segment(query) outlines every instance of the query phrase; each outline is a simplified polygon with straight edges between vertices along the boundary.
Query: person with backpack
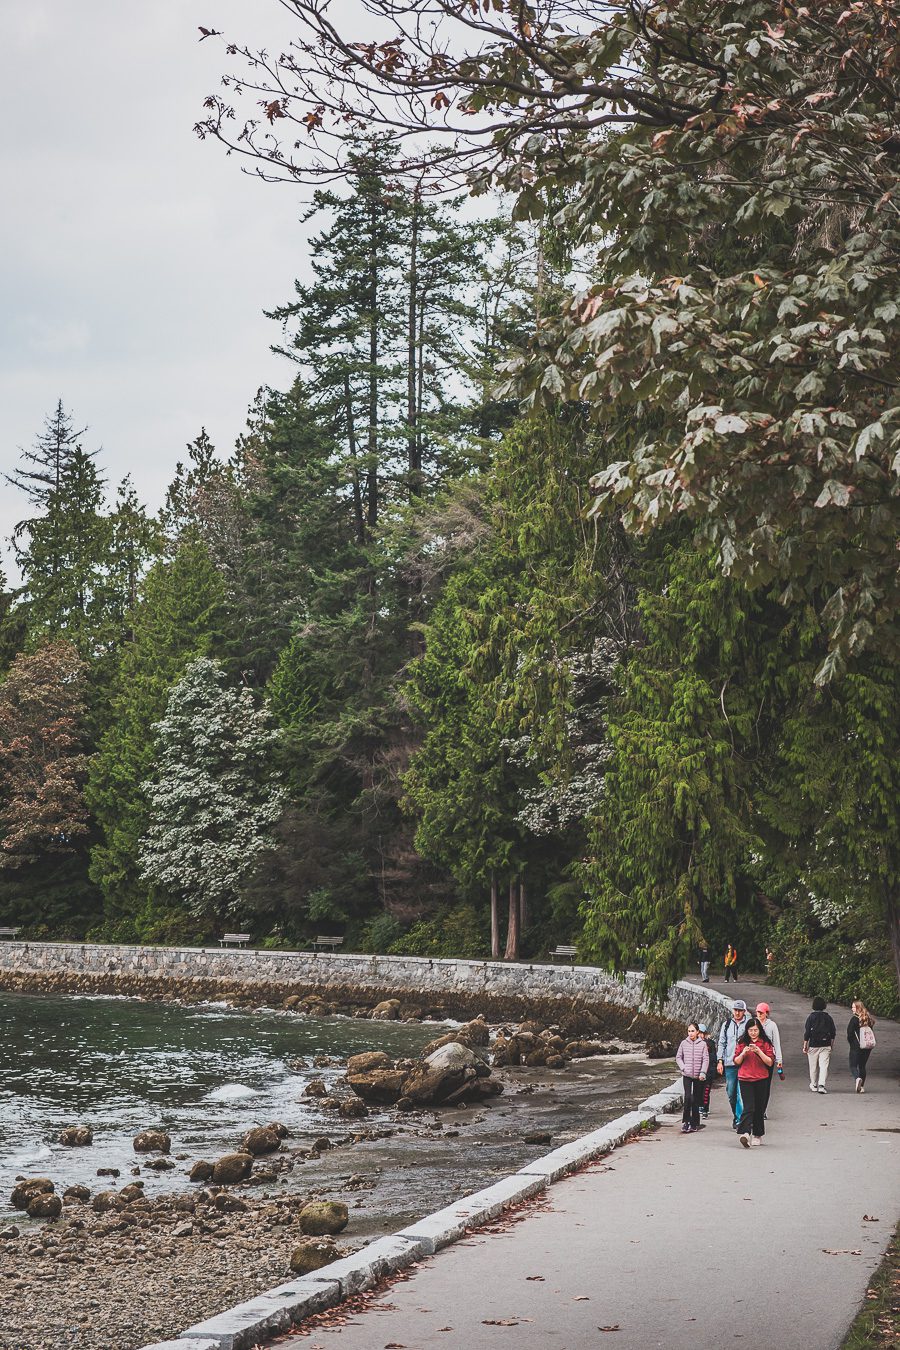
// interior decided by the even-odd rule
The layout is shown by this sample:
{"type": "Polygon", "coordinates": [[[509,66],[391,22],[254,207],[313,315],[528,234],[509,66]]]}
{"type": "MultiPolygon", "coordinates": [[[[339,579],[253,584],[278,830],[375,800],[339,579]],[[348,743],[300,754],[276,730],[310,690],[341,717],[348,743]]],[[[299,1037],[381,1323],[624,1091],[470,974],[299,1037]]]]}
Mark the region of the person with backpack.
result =
{"type": "Polygon", "coordinates": [[[768,1079],[764,1091],[765,1099],[765,1109],[768,1109],[768,1101],[774,1076],[776,1072],[783,1078],[783,1068],[781,1042],[778,1026],[770,1014],[770,1004],[761,1001],[756,1007],[756,1016],[762,1027],[764,1034],[771,1042],[775,1052],[775,1057],[768,1071],[768,1079]]]}
{"type": "Polygon", "coordinates": [[[875,1021],[861,1000],[854,1000],[851,1006],[852,1015],[847,1027],[847,1037],[849,1044],[849,1062],[851,1074],[855,1080],[855,1089],[857,1093],[865,1093],[866,1069],[869,1057],[876,1044],[874,1029],[875,1021]]]}
{"type": "Polygon", "coordinates": [[[727,983],[731,980],[737,983],[738,965],[738,954],[737,950],[733,945],[729,943],[726,949],[724,957],[725,981],[727,983]]]}
{"type": "Polygon", "coordinates": [[[804,1031],[803,1053],[807,1055],[810,1080],[810,1091],[826,1094],[826,1085],[832,1049],[836,1035],[835,1023],[826,1011],[827,1003],[824,998],[818,996],[813,999],[812,1011],[807,1018],[804,1031]]]}
{"type": "Polygon", "coordinates": [[[747,1014],[747,1006],[745,1000],[735,1000],[732,1006],[732,1015],[723,1025],[719,1033],[717,1045],[717,1072],[724,1077],[727,1095],[733,1114],[733,1128],[737,1130],[742,1110],[741,1095],[738,1082],[738,1070],[734,1060],[735,1047],[739,1038],[745,1029],[747,1014]]]}
{"type": "Polygon", "coordinates": [[[700,1129],[700,1108],[703,1091],[709,1069],[709,1053],[705,1040],[701,1037],[698,1024],[693,1022],[687,1027],[687,1035],[678,1048],[676,1055],[676,1063],[683,1076],[684,1099],[682,1129],[683,1133],[695,1132],[700,1129]]]}

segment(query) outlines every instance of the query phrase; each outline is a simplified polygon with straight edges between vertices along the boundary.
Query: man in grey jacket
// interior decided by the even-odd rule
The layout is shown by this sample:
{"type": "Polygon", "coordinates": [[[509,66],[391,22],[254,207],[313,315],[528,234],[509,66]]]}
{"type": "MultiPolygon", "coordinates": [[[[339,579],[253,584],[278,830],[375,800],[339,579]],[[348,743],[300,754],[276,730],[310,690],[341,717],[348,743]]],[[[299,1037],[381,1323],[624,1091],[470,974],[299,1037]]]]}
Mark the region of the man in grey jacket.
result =
{"type": "Polygon", "coordinates": [[[717,1072],[724,1075],[727,1095],[733,1114],[733,1128],[737,1130],[742,1111],[742,1105],[738,1080],[738,1070],[734,1062],[734,1057],[737,1040],[744,1032],[747,1019],[747,1006],[745,1000],[734,1000],[732,1008],[732,1016],[725,1022],[720,1031],[717,1046],[717,1072]]]}

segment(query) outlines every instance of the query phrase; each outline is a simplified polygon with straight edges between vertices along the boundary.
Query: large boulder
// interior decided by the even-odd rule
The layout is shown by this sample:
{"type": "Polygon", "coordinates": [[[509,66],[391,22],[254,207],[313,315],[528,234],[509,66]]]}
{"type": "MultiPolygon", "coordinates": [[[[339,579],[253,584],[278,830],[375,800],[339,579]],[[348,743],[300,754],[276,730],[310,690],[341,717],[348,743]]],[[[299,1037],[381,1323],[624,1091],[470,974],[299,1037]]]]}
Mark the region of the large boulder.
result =
{"type": "Polygon", "coordinates": [[[352,1076],[374,1070],[393,1068],[393,1062],[387,1053],[383,1051],[370,1051],[351,1056],[347,1061],[346,1067],[348,1075],[352,1076]]]}
{"type": "Polygon", "coordinates": [[[53,1193],[55,1188],[52,1180],[45,1177],[19,1179],[11,1194],[10,1201],[13,1208],[23,1211],[27,1210],[30,1200],[34,1194],[42,1193],[47,1194],[53,1193]]]}
{"type": "Polygon", "coordinates": [[[328,1096],[328,1089],[323,1080],[312,1080],[303,1088],[302,1095],[306,1097],[323,1098],[328,1096]]]}
{"type": "Polygon", "coordinates": [[[58,1218],[62,1210],[62,1198],[56,1194],[36,1191],[31,1193],[26,1211],[29,1217],[37,1219],[53,1219],[58,1218]]]}
{"type": "Polygon", "coordinates": [[[299,1223],[302,1233],[311,1236],[320,1236],[336,1234],[346,1228],[349,1218],[348,1207],[340,1201],[316,1201],[309,1203],[302,1208],[299,1215],[299,1223]]]}
{"type": "Polygon", "coordinates": [[[294,1249],[290,1258],[290,1270],[297,1275],[307,1275],[340,1258],[344,1251],[329,1237],[307,1237],[301,1240],[294,1249]]]}
{"type": "Polygon", "coordinates": [[[275,1123],[264,1126],[253,1128],[246,1132],[241,1141],[241,1147],[243,1152],[256,1156],[261,1156],[275,1152],[280,1148],[282,1135],[275,1123]]]}
{"type": "Polygon", "coordinates": [[[342,1118],[349,1119],[356,1119],[364,1117],[368,1114],[368,1109],[363,1101],[356,1097],[351,1097],[338,1100],[337,1109],[338,1113],[342,1118]]]}
{"type": "Polygon", "coordinates": [[[189,1172],[189,1180],[192,1182],[204,1183],[209,1181],[213,1178],[214,1164],[206,1160],[198,1160],[192,1166],[189,1172]]]}
{"type": "Polygon", "coordinates": [[[379,1003],[372,1009],[371,1018],[378,1020],[397,1020],[399,1017],[401,1004],[399,999],[390,999],[379,1003]]]}
{"type": "Polygon", "coordinates": [[[93,1141],[93,1129],[89,1126],[72,1125],[64,1128],[59,1135],[59,1143],[69,1147],[90,1146],[93,1141]]]}
{"type": "Polygon", "coordinates": [[[247,1179],[250,1175],[253,1164],[253,1156],[245,1151],[226,1155],[216,1161],[213,1166],[212,1180],[217,1184],[233,1184],[247,1179]]]}
{"type": "Polygon", "coordinates": [[[171,1146],[171,1140],[169,1135],[164,1131],[156,1129],[144,1129],[133,1139],[133,1148],[136,1153],[148,1153],[152,1152],[169,1153],[171,1146]]]}
{"type": "Polygon", "coordinates": [[[81,1184],[73,1184],[66,1188],[63,1194],[63,1199],[72,1203],[84,1203],[90,1199],[91,1193],[88,1187],[81,1184]]]}
{"type": "Polygon", "coordinates": [[[417,1106],[443,1103],[456,1094],[461,1087],[472,1083],[479,1077],[490,1072],[487,1066],[477,1058],[471,1049],[458,1043],[451,1043],[443,1046],[414,1065],[404,1082],[403,1099],[417,1106]]]}
{"type": "Polygon", "coordinates": [[[402,1094],[404,1081],[407,1075],[407,1070],[391,1066],[380,1068],[374,1068],[349,1074],[348,1083],[353,1092],[366,1103],[386,1105],[395,1103],[402,1094]]]}

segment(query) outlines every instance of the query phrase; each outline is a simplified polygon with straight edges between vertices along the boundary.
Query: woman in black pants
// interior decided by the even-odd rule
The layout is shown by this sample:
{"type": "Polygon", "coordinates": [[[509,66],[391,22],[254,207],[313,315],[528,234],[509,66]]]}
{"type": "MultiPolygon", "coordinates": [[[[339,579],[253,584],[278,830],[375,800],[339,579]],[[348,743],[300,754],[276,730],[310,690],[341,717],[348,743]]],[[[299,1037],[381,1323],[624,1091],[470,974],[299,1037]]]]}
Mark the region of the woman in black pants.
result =
{"type": "Polygon", "coordinates": [[[769,1071],[775,1060],[775,1051],[758,1018],[754,1017],[748,1021],[746,1029],[739,1039],[735,1049],[734,1062],[738,1069],[738,1081],[743,1108],[739,1126],[739,1141],[743,1147],[760,1146],[765,1132],[765,1113],[769,1071]]]}
{"type": "MultiPolygon", "coordinates": [[[[851,1005],[853,1015],[847,1025],[847,1037],[849,1045],[849,1063],[851,1074],[855,1080],[855,1091],[862,1094],[865,1090],[866,1070],[872,1047],[864,1048],[861,1044],[861,1030],[863,1026],[874,1029],[874,1021],[864,1004],[859,1000],[855,1000],[851,1005]]],[[[869,1039],[874,1040],[874,1030],[869,1039]]]]}

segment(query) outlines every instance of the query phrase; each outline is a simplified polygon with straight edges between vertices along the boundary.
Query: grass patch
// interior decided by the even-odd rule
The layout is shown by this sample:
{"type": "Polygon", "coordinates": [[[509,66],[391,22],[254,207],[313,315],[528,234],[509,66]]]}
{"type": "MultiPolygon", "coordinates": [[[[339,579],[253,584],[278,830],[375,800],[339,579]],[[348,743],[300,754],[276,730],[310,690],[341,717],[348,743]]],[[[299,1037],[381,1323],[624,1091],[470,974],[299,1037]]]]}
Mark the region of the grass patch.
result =
{"type": "Polygon", "coordinates": [[[841,1346],[841,1350],[892,1350],[900,1345],[900,1225],[898,1225],[883,1261],[869,1283],[864,1302],[841,1346]]]}

